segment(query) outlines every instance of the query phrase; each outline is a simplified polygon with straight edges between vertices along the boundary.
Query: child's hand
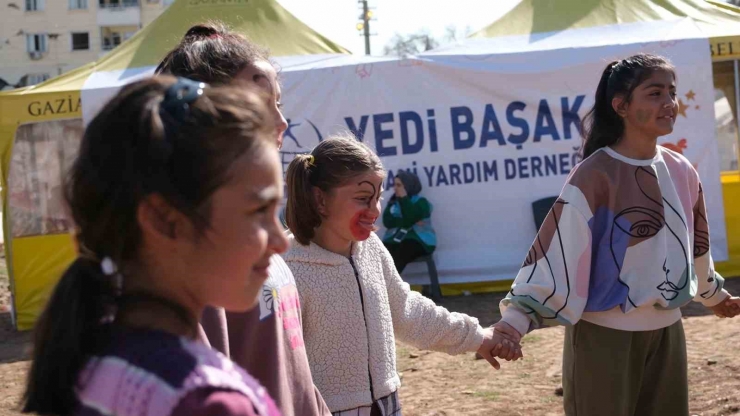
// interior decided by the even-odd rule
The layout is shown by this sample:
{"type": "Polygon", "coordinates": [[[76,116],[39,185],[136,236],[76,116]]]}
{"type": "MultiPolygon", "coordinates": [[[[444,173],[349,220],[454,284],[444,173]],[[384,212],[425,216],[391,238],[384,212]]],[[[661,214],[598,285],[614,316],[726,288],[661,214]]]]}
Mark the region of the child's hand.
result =
{"type": "Polygon", "coordinates": [[[519,343],[521,336],[514,328],[503,322],[500,322],[492,327],[486,329],[486,335],[482,344],[477,352],[490,363],[495,369],[500,369],[500,365],[496,357],[504,359],[508,361],[517,360],[523,357],[519,343]]]}
{"type": "Polygon", "coordinates": [[[501,338],[503,341],[497,344],[498,349],[496,348],[491,352],[493,354],[508,361],[515,361],[523,357],[520,343],[522,335],[517,330],[504,321],[500,321],[493,326],[494,332],[494,338],[501,338]],[[503,348],[507,341],[511,346],[509,353],[503,348]]]}
{"type": "Polygon", "coordinates": [[[494,330],[502,335],[506,338],[518,344],[521,340],[522,336],[516,329],[501,319],[500,321],[493,325],[494,330]]]}
{"type": "Polygon", "coordinates": [[[483,342],[476,352],[488,361],[496,370],[500,370],[500,364],[495,357],[500,353],[500,349],[504,346],[502,340],[498,339],[494,339],[494,331],[493,327],[484,329],[485,334],[483,342]]]}
{"type": "Polygon", "coordinates": [[[710,308],[716,316],[723,318],[732,318],[740,314],[740,297],[730,296],[718,304],[710,308]]]}

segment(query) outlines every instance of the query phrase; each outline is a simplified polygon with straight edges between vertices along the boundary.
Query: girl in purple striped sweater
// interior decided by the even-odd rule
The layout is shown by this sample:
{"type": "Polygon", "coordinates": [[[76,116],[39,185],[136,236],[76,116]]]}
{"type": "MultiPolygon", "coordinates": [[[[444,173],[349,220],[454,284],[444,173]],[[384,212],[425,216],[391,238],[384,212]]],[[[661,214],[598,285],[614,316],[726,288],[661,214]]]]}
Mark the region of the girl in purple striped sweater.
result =
{"type": "Polygon", "coordinates": [[[271,255],[285,251],[287,243],[276,215],[283,187],[270,116],[262,99],[244,88],[209,88],[205,84],[181,78],[162,77],[135,83],[123,89],[89,125],[66,184],[67,201],[78,230],[79,255],[60,280],[36,328],[33,361],[24,398],[24,411],[49,414],[145,416],[188,415],[279,415],[263,387],[228,359],[198,341],[198,318],[207,304],[239,312],[253,308],[266,275],[271,255]]]}

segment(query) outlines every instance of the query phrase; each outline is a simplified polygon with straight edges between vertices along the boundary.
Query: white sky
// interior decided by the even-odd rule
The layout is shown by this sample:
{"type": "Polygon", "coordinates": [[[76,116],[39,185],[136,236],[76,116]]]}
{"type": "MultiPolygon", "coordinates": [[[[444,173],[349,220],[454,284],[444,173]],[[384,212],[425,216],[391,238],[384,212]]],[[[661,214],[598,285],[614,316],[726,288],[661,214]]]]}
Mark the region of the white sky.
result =
{"type": "MultiPolygon", "coordinates": [[[[519,0],[368,0],[369,5],[373,10],[375,20],[370,23],[371,32],[378,35],[371,37],[371,51],[373,55],[382,55],[383,48],[396,33],[406,35],[425,29],[442,42],[446,26],[453,25],[457,28],[459,36],[463,36],[467,26],[473,31],[481,29],[511,9],[519,0]]],[[[356,29],[356,24],[360,21],[361,5],[357,0],[278,0],[280,4],[305,23],[320,33],[356,54],[364,54],[364,39],[356,29]]]]}

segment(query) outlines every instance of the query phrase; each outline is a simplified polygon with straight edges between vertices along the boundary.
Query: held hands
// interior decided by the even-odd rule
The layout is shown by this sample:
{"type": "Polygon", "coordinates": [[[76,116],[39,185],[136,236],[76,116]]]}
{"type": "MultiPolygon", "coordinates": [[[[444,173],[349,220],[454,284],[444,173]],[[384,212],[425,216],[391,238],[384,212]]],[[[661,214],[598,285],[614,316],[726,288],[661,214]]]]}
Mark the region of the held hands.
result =
{"type": "Polygon", "coordinates": [[[496,370],[500,369],[500,365],[496,358],[500,358],[509,361],[515,361],[523,357],[520,344],[521,336],[518,331],[503,321],[500,321],[492,327],[486,329],[486,334],[483,343],[477,352],[491,364],[496,370]]]}
{"type": "Polygon", "coordinates": [[[721,318],[732,318],[740,314],[740,297],[730,296],[724,300],[717,305],[709,308],[714,312],[714,314],[721,318]]]}

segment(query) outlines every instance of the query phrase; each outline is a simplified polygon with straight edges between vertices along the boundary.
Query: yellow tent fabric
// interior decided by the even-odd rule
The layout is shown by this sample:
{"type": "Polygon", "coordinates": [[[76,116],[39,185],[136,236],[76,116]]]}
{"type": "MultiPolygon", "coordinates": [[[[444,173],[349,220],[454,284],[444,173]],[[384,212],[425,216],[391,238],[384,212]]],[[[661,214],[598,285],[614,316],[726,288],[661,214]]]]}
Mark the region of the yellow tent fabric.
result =
{"type": "MultiPolygon", "coordinates": [[[[43,83],[32,87],[0,93],[0,155],[5,247],[10,276],[15,326],[21,330],[32,328],[54,284],[76,255],[69,233],[52,231],[64,219],[44,217],[42,212],[38,225],[24,228],[12,214],[17,211],[11,198],[15,195],[24,195],[24,185],[39,187],[41,176],[50,176],[41,170],[18,176],[32,176],[27,180],[14,180],[11,166],[22,165],[20,152],[14,150],[19,137],[25,137],[24,145],[39,146],[60,140],[66,131],[74,130],[78,136],[82,130],[80,91],[90,75],[97,71],[108,71],[157,65],[163,56],[178,43],[188,28],[195,24],[210,20],[222,21],[233,30],[246,35],[254,42],[268,48],[273,56],[325,54],[348,54],[348,50],[334,43],[310,28],[287,11],[274,0],[177,0],[153,22],[99,61],[91,63],[43,83]]],[[[55,168],[65,164],[48,155],[46,161],[55,168]]],[[[41,212],[29,202],[29,210],[41,212]]],[[[62,159],[68,158],[70,151],[66,153],[62,159]]]]}
{"type": "MultiPolygon", "coordinates": [[[[522,0],[517,6],[494,22],[469,37],[482,37],[482,38],[539,33],[559,32],[566,30],[646,21],[669,20],[689,17],[695,21],[700,28],[710,39],[713,61],[740,59],[740,8],[717,1],[689,0],[522,0]]],[[[740,185],[740,172],[724,172],[721,177],[728,242],[728,261],[716,263],[717,271],[726,276],[740,276],[740,185]]]]}
{"type": "Polygon", "coordinates": [[[688,17],[693,19],[704,33],[710,38],[713,60],[736,59],[740,57],[740,8],[717,1],[689,0],[523,0],[508,13],[486,27],[472,34],[471,37],[492,37],[553,32],[580,28],[658,20],[668,20],[688,17]]]}
{"type": "Polygon", "coordinates": [[[339,53],[345,54],[350,52],[316,32],[291,14],[274,0],[177,0],[157,19],[115,50],[96,65],[96,71],[104,71],[156,65],[166,53],[179,42],[186,30],[195,24],[211,19],[217,20],[227,24],[232,30],[245,34],[255,43],[268,47],[272,56],[284,56],[339,53]]]}

